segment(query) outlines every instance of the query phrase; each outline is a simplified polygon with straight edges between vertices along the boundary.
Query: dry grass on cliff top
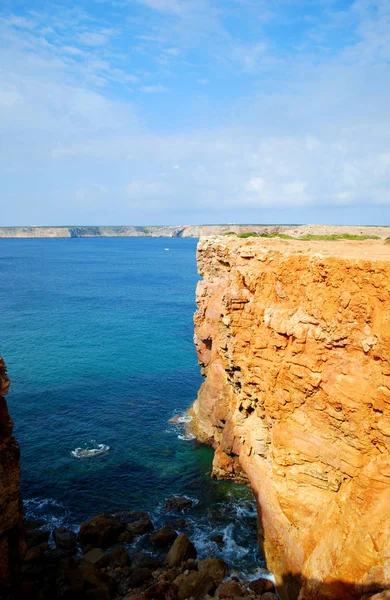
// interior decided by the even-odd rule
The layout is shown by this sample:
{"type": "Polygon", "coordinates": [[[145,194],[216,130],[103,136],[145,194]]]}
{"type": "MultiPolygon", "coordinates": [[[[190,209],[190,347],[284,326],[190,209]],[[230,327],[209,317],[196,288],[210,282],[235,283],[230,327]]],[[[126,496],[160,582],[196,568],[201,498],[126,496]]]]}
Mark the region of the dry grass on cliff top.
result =
{"type": "Polygon", "coordinates": [[[361,238],[343,237],[336,238],[333,234],[330,240],[328,235],[300,239],[286,236],[252,236],[241,238],[235,235],[226,235],[218,238],[221,242],[226,243],[231,247],[238,246],[246,246],[257,247],[263,251],[265,248],[270,251],[295,254],[308,254],[372,260],[390,261],[390,243],[384,239],[370,239],[366,237],[361,238]]]}

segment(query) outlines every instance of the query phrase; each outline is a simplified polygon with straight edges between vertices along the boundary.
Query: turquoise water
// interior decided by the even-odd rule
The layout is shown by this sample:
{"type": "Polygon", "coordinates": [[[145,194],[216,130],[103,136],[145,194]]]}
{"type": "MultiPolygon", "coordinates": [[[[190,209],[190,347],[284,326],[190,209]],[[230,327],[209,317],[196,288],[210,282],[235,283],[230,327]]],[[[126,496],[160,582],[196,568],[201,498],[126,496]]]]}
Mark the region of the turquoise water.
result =
{"type": "Polygon", "coordinates": [[[156,522],[163,522],[162,501],[174,495],[188,495],[196,504],[188,514],[189,526],[203,553],[216,552],[216,545],[209,540],[210,534],[225,534],[225,553],[230,561],[250,569],[261,566],[255,539],[255,513],[252,496],[247,488],[214,481],[210,477],[212,451],[192,440],[184,440],[182,426],[168,423],[170,417],[188,408],[196,396],[201,380],[193,343],[193,314],[195,310],[196,264],[196,240],[149,238],[90,239],[0,240],[0,292],[1,322],[0,353],[6,361],[12,384],[8,400],[22,454],[22,492],[28,517],[43,517],[54,526],[60,524],[74,525],[95,514],[123,509],[143,509],[151,511],[156,522]],[[71,454],[77,448],[96,448],[100,443],[110,447],[106,454],[79,460],[71,454]]]}

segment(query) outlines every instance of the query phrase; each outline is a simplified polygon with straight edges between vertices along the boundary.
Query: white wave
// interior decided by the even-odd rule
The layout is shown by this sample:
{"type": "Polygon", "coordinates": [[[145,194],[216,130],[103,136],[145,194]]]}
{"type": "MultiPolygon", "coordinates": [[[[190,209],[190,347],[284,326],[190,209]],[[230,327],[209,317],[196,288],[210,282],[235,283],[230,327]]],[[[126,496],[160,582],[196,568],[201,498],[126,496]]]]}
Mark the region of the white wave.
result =
{"type": "Polygon", "coordinates": [[[183,415],[179,417],[178,416],[177,422],[180,423],[190,423],[192,421],[193,417],[190,415],[183,415]]]}
{"type": "Polygon", "coordinates": [[[94,448],[75,448],[71,453],[72,456],[78,459],[88,458],[103,454],[110,450],[110,446],[103,444],[99,444],[94,448]]]}
{"type": "Polygon", "coordinates": [[[190,441],[196,439],[196,437],[193,433],[189,432],[187,432],[183,435],[180,435],[179,433],[178,437],[177,435],[178,439],[185,441],[190,441]]]}

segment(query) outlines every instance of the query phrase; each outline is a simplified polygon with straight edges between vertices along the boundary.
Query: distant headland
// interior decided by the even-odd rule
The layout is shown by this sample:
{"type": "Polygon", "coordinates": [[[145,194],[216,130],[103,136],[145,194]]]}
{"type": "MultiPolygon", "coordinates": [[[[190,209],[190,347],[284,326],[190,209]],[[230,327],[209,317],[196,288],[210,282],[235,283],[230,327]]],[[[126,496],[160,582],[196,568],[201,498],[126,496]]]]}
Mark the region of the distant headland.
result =
{"type": "Polygon", "coordinates": [[[74,238],[107,237],[184,237],[199,238],[203,236],[217,235],[254,233],[261,234],[275,234],[279,233],[295,237],[318,235],[322,236],[337,235],[366,236],[373,238],[388,238],[390,231],[389,227],[375,226],[308,225],[296,225],[230,224],[208,225],[148,226],[32,226],[0,227],[0,238],[74,238]]]}

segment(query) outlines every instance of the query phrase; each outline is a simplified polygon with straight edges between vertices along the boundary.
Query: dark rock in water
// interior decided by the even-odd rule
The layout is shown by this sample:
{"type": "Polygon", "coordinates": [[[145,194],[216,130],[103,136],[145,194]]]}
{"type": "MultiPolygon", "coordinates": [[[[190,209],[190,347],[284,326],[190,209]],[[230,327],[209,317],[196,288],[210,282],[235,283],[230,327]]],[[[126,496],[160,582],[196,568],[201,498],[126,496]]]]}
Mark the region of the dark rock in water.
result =
{"type": "Polygon", "coordinates": [[[229,570],[227,563],[220,559],[216,558],[209,558],[198,561],[198,566],[199,572],[208,575],[214,582],[217,585],[223,581],[228,574],[229,570]]]}
{"type": "Polygon", "coordinates": [[[151,554],[143,552],[140,552],[133,556],[132,555],[131,563],[133,568],[148,568],[152,570],[156,570],[162,565],[162,561],[157,557],[151,554]]]}
{"type": "Polygon", "coordinates": [[[132,574],[129,578],[128,583],[130,588],[135,588],[140,586],[151,579],[152,575],[152,570],[148,568],[143,567],[135,569],[132,574]]]}
{"type": "Polygon", "coordinates": [[[168,582],[159,582],[147,589],[144,595],[145,600],[178,600],[178,591],[176,586],[168,582]]]}
{"type": "Polygon", "coordinates": [[[154,530],[154,526],[149,518],[142,518],[126,525],[126,531],[132,535],[133,537],[141,535],[145,535],[144,534],[154,530]]]}
{"type": "Polygon", "coordinates": [[[175,540],[165,559],[166,564],[171,567],[180,565],[182,562],[191,558],[194,559],[197,557],[197,553],[196,549],[194,545],[188,538],[185,534],[180,534],[175,540]]]}
{"type": "Polygon", "coordinates": [[[184,519],[175,519],[166,523],[165,522],[165,527],[168,527],[175,530],[181,530],[186,529],[188,528],[187,521],[184,519]]]}
{"type": "Polygon", "coordinates": [[[223,535],[219,534],[215,534],[217,535],[212,535],[210,538],[211,541],[213,541],[221,548],[223,547],[225,543],[224,540],[223,535]]]}
{"type": "Polygon", "coordinates": [[[58,548],[73,548],[77,543],[77,537],[74,531],[61,527],[63,528],[58,528],[53,531],[53,538],[55,543],[58,548]]]}
{"type": "Polygon", "coordinates": [[[238,582],[233,580],[229,580],[220,584],[217,589],[216,595],[220,598],[239,597],[244,596],[244,592],[238,582]]]}
{"type": "Polygon", "coordinates": [[[135,536],[131,533],[127,531],[125,531],[121,533],[118,538],[118,542],[126,544],[131,543],[134,539],[135,536]]]}
{"type": "Polygon", "coordinates": [[[148,513],[147,512],[137,511],[123,511],[112,515],[115,520],[121,521],[126,524],[136,521],[144,519],[149,519],[150,517],[148,513]]]}
{"type": "Polygon", "coordinates": [[[265,593],[266,592],[273,592],[274,590],[274,586],[272,582],[267,579],[263,578],[259,578],[255,580],[254,580],[249,583],[249,588],[257,594],[261,595],[265,593]]]}
{"type": "Polygon", "coordinates": [[[107,564],[107,557],[104,551],[100,548],[94,548],[89,551],[83,555],[82,564],[88,564],[100,568],[107,564]]]}
{"type": "Polygon", "coordinates": [[[91,544],[95,547],[105,548],[117,542],[120,535],[125,529],[125,523],[107,514],[103,514],[92,518],[89,522],[81,524],[78,536],[78,540],[81,546],[85,546],[91,544]]]}
{"type": "Polygon", "coordinates": [[[166,512],[173,511],[173,510],[182,511],[187,508],[191,507],[193,503],[192,500],[189,499],[185,497],[176,497],[166,500],[165,505],[164,507],[166,512]]]}
{"type": "Polygon", "coordinates": [[[178,595],[179,600],[184,600],[191,597],[195,600],[201,600],[205,595],[213,592],[216,587],[214,582],[206,572],[193,571],[188,576],[180,585],[178,595]]]}
{"type": "Polygon", "coordinates": [[[164,527],[160,529],[150,537],[150,540],[153,545],[157,547],[166,547],[171,545],[178,536],[177,532],[170,528],[164,527]]]}
{"type": "Polygon", "coordinates": [[[125,549],[120,547],[121,548],[116,548],[109,553],[107,557],[109,565],[114,568],[119,567],[124,567],[130,564],[130,558],[128,554],[125,549]]]}

